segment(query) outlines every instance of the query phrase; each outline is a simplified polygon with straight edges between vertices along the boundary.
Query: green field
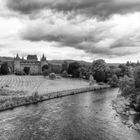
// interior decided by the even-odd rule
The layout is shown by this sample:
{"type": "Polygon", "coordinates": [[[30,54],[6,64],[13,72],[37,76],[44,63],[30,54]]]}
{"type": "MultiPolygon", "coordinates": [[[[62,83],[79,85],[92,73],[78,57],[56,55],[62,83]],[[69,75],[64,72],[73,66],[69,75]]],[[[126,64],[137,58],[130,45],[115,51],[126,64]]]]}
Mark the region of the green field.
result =
{"type": "Polygon", "coordinates": [[[44,78],[43,76],[21,76],[10,75],[6,76],[0,76],[0,88],[5,90],[12,91],[14,93],[21,93],[27,95],[31,95],[33,92],[38,91],[39,94],[42,94],[57,91],[72,89],[84,87],[87,87],[89,85],[88,81],[76,79],[63,78],[54,80],[49,80],[49,78],[48,77],[44,78]]]}

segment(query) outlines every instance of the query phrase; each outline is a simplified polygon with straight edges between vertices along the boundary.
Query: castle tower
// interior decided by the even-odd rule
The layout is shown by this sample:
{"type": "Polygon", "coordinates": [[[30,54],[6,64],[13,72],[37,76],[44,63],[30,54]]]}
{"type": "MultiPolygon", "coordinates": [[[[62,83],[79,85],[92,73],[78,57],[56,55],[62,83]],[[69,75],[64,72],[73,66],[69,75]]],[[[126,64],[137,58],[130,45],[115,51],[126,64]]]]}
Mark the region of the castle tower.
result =
{"type": "Polygon", "coordinates": [[[14,73],[15,71],[16,70],[20,70],[20,58],[18,54],[18,52],[16,56],[14,59],[14,73]]]}
{"type": "Polygon", "coordinates": [[[48,63],[45,56],[44,55],[43,53],[41,60],[41,70],[44,65],[48,65],[48,63]]]}

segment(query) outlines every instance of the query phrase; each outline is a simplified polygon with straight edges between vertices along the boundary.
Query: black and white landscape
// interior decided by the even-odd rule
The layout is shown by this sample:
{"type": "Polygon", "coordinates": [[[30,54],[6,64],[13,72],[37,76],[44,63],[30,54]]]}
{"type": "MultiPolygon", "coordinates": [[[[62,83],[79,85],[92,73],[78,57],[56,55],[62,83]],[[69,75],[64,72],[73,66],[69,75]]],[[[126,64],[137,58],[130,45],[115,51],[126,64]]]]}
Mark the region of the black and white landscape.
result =
{"type": "Polygon", "coordinates": [[[0,140],[140,140],[140,0],[0,0],[0,140]]]}

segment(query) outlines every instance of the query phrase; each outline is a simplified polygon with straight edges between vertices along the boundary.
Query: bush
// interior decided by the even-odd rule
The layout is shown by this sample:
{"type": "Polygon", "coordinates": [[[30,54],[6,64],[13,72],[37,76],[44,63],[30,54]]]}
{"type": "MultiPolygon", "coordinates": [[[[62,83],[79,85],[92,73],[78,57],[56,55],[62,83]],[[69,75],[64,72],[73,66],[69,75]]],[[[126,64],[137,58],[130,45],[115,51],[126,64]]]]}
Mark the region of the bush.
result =
{"type": "Polygon", "coordinates": [[[135,85],[136,88],[139,89],[140,89],[140,67],[137,67],[134,72],[135,85]]]}
{"type": "Polygon", "coordinates": [[[6,62],[2,64],[1,67],[1,74],[6,75],[9,73],[8,62],[7,64],[6,62]]]}
{"type": "Polygon", "coordinates": [[[73,78],[79,78],[80,74],[80,71],[79,70],[81,66],[78,62],[73,62],[69,64],[68,70],[68,74],[72,75],[73,78]]]}
{"type": "Polygon", "coordinates": [[[25,75],[25,72],[24,72],[20,70],[15,70],[15,74],[18,75],[25,75]]]}
{"type": "Polygon", "coordinates": [[[49,70],[44,70],[42,74],[43,74],[44,77],[48,76],[50,72],[49,70]]]}
{"type": "Polygon", "coordinates": [[[99,82],[105,82],[106,78],[106,70],[107,66],[104,60],[100,59],[93,61],[92,65],[91,70],[96,81],[99,82]]]}
{"type": "Polygon", "coordinates": [[[61,75],[63,76],[61,77],[66,77],[64,78],[68,77],[68,75],[67,71],[63,71],[61,75]]]}
{"type": "Polygon", "coordinates": [[[119,83],[118,77],[115,75],[113,75],[112,78],[110,78],[108,83],[110,86],[116,88],[114,87],[118,87],[119,83]]]}
{"type": "Polygon", "coordinates": [[[137,95],[135,96],[137,97],[133,97],[132,100],[131,105],[136,111],[140,112],[140,94],[139,94],[137,95]]]}
{"type": "Polygon", "coordinates": [[[49,79],[52,80],[56,79],[56,74],[54,73],[50,73],[49,75],[49,79]]]}
{"type": "Polygon", "coordinates": [[[120,89],[122,97],[123,96],[128,96],[136,93],[135,84],[134,79],[132,78],[127,77],[129,76],[123,76],[125,77],[121,78],[119,85],[119,89],[120,89]]]}
{"type": "Polygon", "coordinates": [[[39,99],[40,96],[39,95],[37,91],[33,93],[32,96],[33,100],[35,100],[35,101],[39,99]]]}

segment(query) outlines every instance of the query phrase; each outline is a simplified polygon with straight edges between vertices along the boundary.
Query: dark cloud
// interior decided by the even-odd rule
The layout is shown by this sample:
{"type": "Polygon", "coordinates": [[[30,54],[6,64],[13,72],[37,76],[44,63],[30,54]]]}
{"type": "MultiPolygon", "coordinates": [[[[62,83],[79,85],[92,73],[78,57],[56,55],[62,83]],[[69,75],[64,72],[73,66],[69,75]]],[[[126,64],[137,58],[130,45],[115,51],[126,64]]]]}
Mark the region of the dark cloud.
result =
{"type": "Polygon", "coordinates": [[[129,0],[6,0],[8,8],[13,9],[11,10],[17,11],[23,14],[29,14],[39,10],[46,9],[52,9],[58,11],[68,12],[71,11],[75,11],[76,13],[89,15],[91,16],[95,15],[100,17],[104,17],[117,13],[125,13],[129,12],[138,11],[140,10],[140,1],[136,0],[131,1],[129,0]]]}
{"type": "Polygon", "coordinates": [[[42,27],[41,27],[37,29],[29,27],[21,33],[21,35],[22,39],[23,39],[35,42],[41,41],[54,42],[57,44],[57,47],[71,47],[77,49],[82,50],[88,53],[90,53],[94,55],[96,54],[97,55],[111,57],[115,57],[128,55],[136,53],[138,51],[132,50],[134,51],[127,49],[131,44],[133,48],[134,46],[134,44],[129,42],[131,41],[127,39],[129,38],[127,37],[125,37],[121,39],[117,39],[112,42],[114,43],[108,43],[106,44],[105,40],[108,39],[108,40],[111,38],[105,38],[104,31],[105,30],[98,30],[87,32],[83,29],[83,32],[82,30],[77,32],[76,29],[70,28],[70,32],[71,31],[74,33],[72,34],[66,30],[62,31],[58,29],[58,30],[53,29],[50,31],[46,30],[42,31],[42,27]],[[101,41],[105,43],[102,45],[101,41]],[[122,51],[119,50],[122,49],[122,51]],[[83,33],[84,31],[84,35],[83,33]]]}

